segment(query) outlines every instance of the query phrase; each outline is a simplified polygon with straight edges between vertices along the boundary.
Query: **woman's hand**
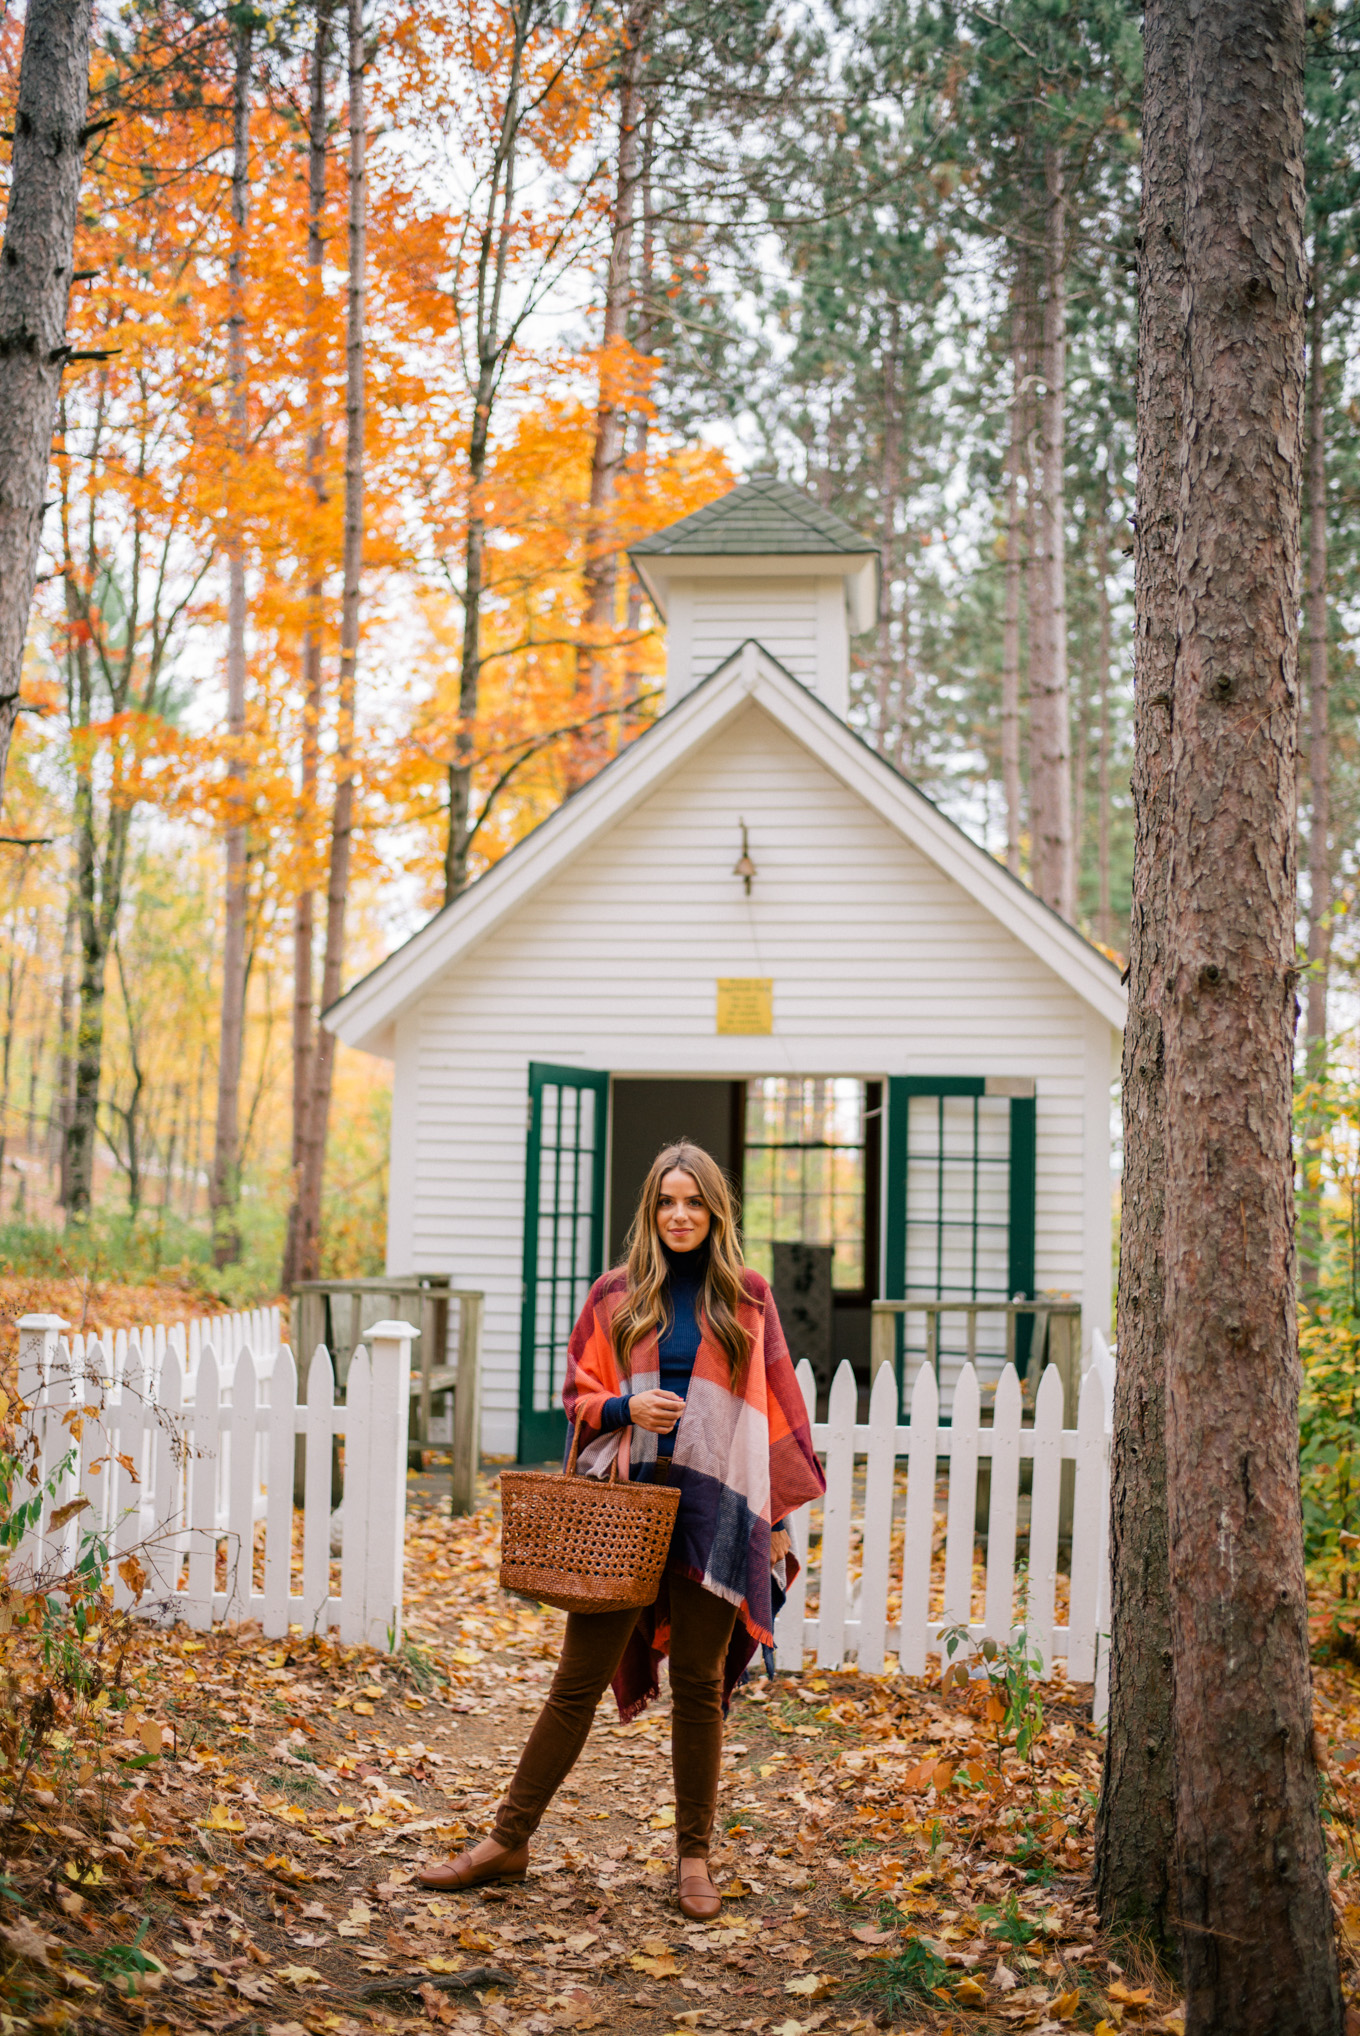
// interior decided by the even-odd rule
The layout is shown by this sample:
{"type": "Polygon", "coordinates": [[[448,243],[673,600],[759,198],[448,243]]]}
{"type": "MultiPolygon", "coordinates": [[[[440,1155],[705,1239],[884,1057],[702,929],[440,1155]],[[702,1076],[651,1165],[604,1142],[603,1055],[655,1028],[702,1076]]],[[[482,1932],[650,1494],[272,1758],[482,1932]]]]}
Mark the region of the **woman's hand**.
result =
{"type": "Polygon", "coordinates": [[[779,1530],[772,1533],[770,1544],[770,1560],[772,1569],[792,1551],[793,1544],[791,1535],[787,1531],[779,1530]]]}
{"type": "Polygon", "coordinates": [[[674,1429],[686,1404],[682,1397],[663,1389],[652,1389],[630,1395],[627,1409],[629,1421],[635,1426],[657,1434],[668,1434],[674,1429]]]}

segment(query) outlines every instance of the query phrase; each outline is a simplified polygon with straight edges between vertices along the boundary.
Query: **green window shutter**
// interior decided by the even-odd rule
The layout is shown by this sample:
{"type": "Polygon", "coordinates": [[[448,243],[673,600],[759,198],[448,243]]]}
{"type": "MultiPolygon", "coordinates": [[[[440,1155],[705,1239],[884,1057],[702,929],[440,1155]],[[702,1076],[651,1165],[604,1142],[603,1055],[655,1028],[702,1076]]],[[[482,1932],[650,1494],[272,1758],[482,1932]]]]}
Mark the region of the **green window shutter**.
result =
{"type": "MultiPolygon", "coordinates": [[[[1037,1134],[1036,1098],[1032,1097],[1010,1099],[1010,1122],[1008,1278],[1010,1299],[1030,1299],[1035,1297],[1037,1134]]],[[[1016,1320],[1016,1367],[1022,1378],[1027,1370],[1034,1330],[1034,1316],[1024,1315],[1016,1320]]]]}
{"type": "Polygon", "coordinates": [[[526,1160],[518,1451],[520,1461],[540,1462],[562,1453],[567,1429],[561,1405],[569,1336],[591,1285],[603,1270],[604,1190],[609,1081],[608,1073],[530,1062],[526,1160]]]}

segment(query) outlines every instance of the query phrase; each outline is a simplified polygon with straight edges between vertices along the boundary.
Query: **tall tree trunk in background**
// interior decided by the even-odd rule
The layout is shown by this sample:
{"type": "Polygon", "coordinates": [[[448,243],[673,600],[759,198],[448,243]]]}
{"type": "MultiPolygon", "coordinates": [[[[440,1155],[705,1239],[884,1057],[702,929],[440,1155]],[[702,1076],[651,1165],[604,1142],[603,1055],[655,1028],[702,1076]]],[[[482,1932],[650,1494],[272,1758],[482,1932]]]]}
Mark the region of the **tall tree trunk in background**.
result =
{"type": "Polygon", "coordinates": [[[898,429],[896,413],[896,367],[900,344],[900,307],[894,303],[881,355],[883,394],[879,486],[881,549],[878,580],[876,661],[875,746],[881,757],[888,755],[892,675],[895,661],[892,637],[892,609],[891,592],[896,576],[896,509],[899,491],[898,458],[898,429]]]}
{"type": "Polygon", "coordinates": [[[27,627],[35,585],[52,438],[67,347],[66,329],[85,132],[93,0],[29,0],[25,21],[0,278],[0,494],[0,798],[19,700],[27,627]]]}
{"type": "Polygon", "coordinates": [[[1033,761],[1030,788],[1033,887],[1040,897],[1070,920],[1075,909],[1070,770],[1070,712],[1067,669],[1065,565],[1065,405],[1066,315],[1065,278],[1066,200],[1062,164],[1057,148],[1051,145],[1045,151],[1044,297],[1042,319],[1042,394],[1040,403],[1042,576],[1041,606],[1043,657],[1037,664],[1031,655],[1030,688],[1033,761]]]}
{"type": "Polygon", "coordinates": [[[513,32],[509,73],[493,159],[487,180],[487,202],[479,233],[475,311],[475,373],[468,455],[468,514],[464,553],[463,624],[460,664],[459,719],[453,757],[448,770],[448,819],[444,871],[445,904],[451,902],[466,887],[472,830],[471,801],[481,663],[480,626],[485,566],[485,520],[480,502],[488,455],[491,414],[504,356],[503,304],[510,257],[525,51],[535,24],[535,0],[510,0],[509,11],[513,32]]]}
{"type": "MultiPolygon", "coordinates": [[[[587,553],[584,578],[587,637],[583,713],[596,715],[608,706],[610,661],[601,641],[615,629],[618,556],[612,525],[614,502],[623,458],[626,415],[615,383],[617,346],[626,336],[632,293],[632,250],[640,158],[642,40],[653,0],[644,0],[624,10],[620,21],[618,158],[606,283],[599,386],[589,496],[587,553]]],[[[578,741],[570,775],[579,780],[604,759],[608,746],[601,723],[578,741]]]]}
{"type": "Polygon", "coordinates": [[[1178,1902],[1189,2036],[1334,2036],[1343,2018],[1315,1764],[1299,1476],[1292,1137],[1298,697],[1299,519],[1304,381],[1303,0],[1240,0],[1230,9],[1197,8],[1192,16],[1187,93],[1185,387],[1163,1028],[1166,1062],[1167,1470],[1176,1756],[1178,1902]]]}
{"type": "Polygon", "coordinates": [[[1048,692],[1051,655],[1040,482],[1042,450],[1039,440],[1039,412],[1038,393],[1042,371],[1042,336],[1041,309],[1032,252],[1025,248],[1020,257],[1023,388],[1022,406],[1024,462],[1024,584],[1026,629],[1024,689],[1028,709],[1028,762],[1029,882],[1034,883],[1037,820],[1035,807],[1036,785],[1043,776],[1038,751],[1042,730],[1042,715],[1035,712],[1035,695],[1048,692]]]}
{"type": "Polygon", "coordinates": [[[1024,329],[1019,279],[1012,283],[1011,314],[1012,393],[1006,467],[1007,539],[1003,610],[1000,741],[1007,834],[1006,865],[1013,875],[1020,875],[1022,819],[1020,755],[1020,614],[1023,532],[1020,498],[1020,480],[1026,449],[1024,329]]]}
{"type": "MultiPolygon", "coordinates": [[[[326,941],[321,998],[322,1011],[337,1000],[341,989],[354,808],[354,724],[356,707],[363,526],[365,394],[365,271],[366,203],[363,0],[348,0],[349,188],[346,360],[346,437],[342,601],[335,770],[336,780],[327,889],[326,941]]],[[[299,1279],[317,1279],[320,1267],[322,1193],[336,1042],[334,1034],[319,1026],[312,1055],[311,1091],[298,1194],[299,1279]]]]}
{"type": "MultiPolygon", "coordinates": [[[[320,513],[327,499],[324,469],[325,441],[321,327],[328,136],[327,127],[326,78],[333,0],[317,0],[309,75],[308,301],[312,326],[308,350],[308,400],[311,422],[307,445],[307,471],[317,515],[301,659],[304,697],[297,829],[303,873],[294,911],[292,1062],[292,1166],[293,1184],[281,1279],[285,1293],[300,1277],[301,1236],[299,1187],[306,1149],[314,1044],[314,957],[315,901],[310,864],[314,846],[322,690],[324,580],[320,544],[320,513]]],[[[311,1354],[298,1353],[302,1365],[311,1354]]]]}
{"type": "Polygon", "coordinates": [[[242,506],[247,433],[244,263],[249,184],[249,127],[253,24],[248,20],[236,30],[231,201],[232,240],[228,274],[227,371],[231,448],[235,469],[231,485],[228,540],[227,717],[230,744],[225,902],[216,1130],[210,1201],[214,1230],[214,1262],[219,1268],[240,1258],[240,1238],[234,1217],[239,1197],[240,1122],[239,1103],[245,1014],[248,883],[245,805],[246,599],[242,506]]]}
{"type": "Polygon", "coordinates": [[[1071,801],[1074,868],[1079,874],[1085,839],[1087,812],[1087,792],[1089,769],[1091,697],[1087,673],[1083,662],[1078,668],[1075,707],[1075,737],[1071,776],[1071,801]]]}
{"type": "MultiPolygon", "coordinates": [[[[1327,564],[1328,560],[1323,278],[1320,259],[1314,265],[1310,327],[1307,446],[1309,521],[1307,612],[1309,652],[1309,832],[1308,975],[1306,1005],[1306,1073],[1311,1085],[1325,1080],[1327,1060],[1327,1007],[1332,889],[1330,832],[1329,682],[1327,564]]],[[[1322,1168],[1318,1142],[1323,1134],[1322,1112],[1310,1106],[1305,1117],[1300,1218],[1300,1278],[1304,1291],[1315,1290],[1320,1280],[1322,1249],[1320,1219],[1322,1168]]]]}
{"type": "Polygon", "coordinates": [[[49,1121],[49,1162],[57,1168],[58,1201],[63,1210],[69,1206],[69,1132],[71,1120],[75,1037],[75,990],[74,955],[78,923],[76,887],[71,883],[63,930],[59,1003],[58,1045],[52,1106],[49,1121]]]}
{"type": "Polygon", "coordinates": [[[1135,836],[1130,922],[1129,1004],[1122,1063],[1123,1168],[1111,1491],[1111,1638],[1109,1704],[1103,1785],[1096,1814],[1096,1890],[1102,1925],[1144,1934],[1159,1952],[1172,1944],[1175,1807],[1165,1445],[1165,1073],[1161,1010],[1166,964],[1166,886],[1170,849],[1169,796],[1177,598],[1176,534],[1184,408],[1183,323],[1186,114],[1182,88],[1189,50],[1188,0],[1150,0],[1144,15],[1144,114],[1138,281],[1137,485],[1135,540],[1134,738],[1132,777],[1135,836]]]}
{"type": "Polygon", "coordinates": [[[1109,525],[1108,476],[1102,490],[1097,538],[1098,661],[1097,834],[1097,939],[1106,946],[1113,944],[1110,898],[1110,728],[1112,632],[1111,607],[1109,591],[1109,525]]]}
{"type": "MultiPolygon", "coordinates": [[[[651,358],[655,344],[656,324],[652,300],[655,286],[655,214],[653,200],[653,173],[655,158],[655,108],[649,105],[644,113],[641,179],[642,225],[635,341],[639,354],[651,358]]],[[[625,682],[625,708],[633,707],[645,684],[639,660],[643,607],[643,587],[636,573],[630,571],[627,596],[628,666],[625,682]]],[[[639,408],[635,423],[634,456],[638,474],[646,479],[649,436],[649,415],[645,406],[639,408]]]]}

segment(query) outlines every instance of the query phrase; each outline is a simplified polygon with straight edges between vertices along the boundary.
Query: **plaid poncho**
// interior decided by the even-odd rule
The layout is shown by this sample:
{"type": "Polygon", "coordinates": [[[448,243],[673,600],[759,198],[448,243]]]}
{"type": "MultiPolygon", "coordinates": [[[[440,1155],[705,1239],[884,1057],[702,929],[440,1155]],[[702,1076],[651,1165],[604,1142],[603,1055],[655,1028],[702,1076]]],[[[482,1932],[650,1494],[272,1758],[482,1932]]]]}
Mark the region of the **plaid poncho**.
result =
{"type": "MultiPolygon", "coordinates": [[[[752,1340],[751,1357],[740,1392],[730,1386],[726,1355],[703,1328],[683,1415],[676,1433],[671,1479],[681,1497],[668,1564],[737,1608],[738,1619],[726,1665],[724,1700],[759,1645],[773,1643],[771,1525],[825,1491],[802,1399],[768,1282],[747,1270],[740,1319],[752,1340]]],[[[600,1432],[604,1403],[626,1389],[640,1392],[660,1386],[658,1340],[655,1330],[634,1347],[630,1377],[622,1379],[609,1328],[626,1288],[626,1274],[617,1268],[595,1282],[572,1334],[563,1400],[569,1422],[582,1423],[578,1470],[605,1476],[616,1457],[630,1479],[656,1462],[658,1437],[640,1428],[600,1432]]],[[[658,1692],[657,1665],[669,1646],[669,1601],[665,1579],[657,1601],[641,1616],[613,1686],[622,1718],[633,1718],[658,1692]]],[[[786,1583],[798,1568],[789,1556],[786,1583]]]]}

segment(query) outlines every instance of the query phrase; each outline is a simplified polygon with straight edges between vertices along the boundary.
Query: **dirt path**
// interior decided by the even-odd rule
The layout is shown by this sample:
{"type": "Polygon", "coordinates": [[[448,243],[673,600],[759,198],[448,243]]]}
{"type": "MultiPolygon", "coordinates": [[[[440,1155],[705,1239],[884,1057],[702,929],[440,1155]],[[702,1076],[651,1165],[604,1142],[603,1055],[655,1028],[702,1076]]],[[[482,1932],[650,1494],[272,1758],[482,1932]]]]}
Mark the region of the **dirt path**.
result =
{"type": "Polygon", "coordinates": [[[692,2029],[795,2036],[820,2029],[1177,2030],[1173,1996],[1104,1953],[1085,1900],[1100,1744],[1087,1723],[1090,1693],[1046,1686],[1044,1728],[1031,1762],[998,1750],[980,1684],[944,1695],[935,1684],[809,1671],[741,1692],[729,1719],[715,1868],[728,1900],[717,1925],[689,1926],[672,1903],[673,1818],[667,1703],[624,1728],[607,1697],[585,1755],[540,1831],[525,1887],[434,1897],[414,1885],[415,1866],[485,1832],[553,1668],[561,1620],[497,1591],[495,1511],[454,1523],[417,1496],[408,1533],[408,1647],[396,1659],[314,1642],[268,1643],[256,1633],[139,1635],[125,1664],[102,1765],[78,1771],[70,1799],[58,1774],[13,1871],[7,1998],[22,2027],[329,2036],[433,2026],[520,2036],[605,2028],[630,2036],[692,2029]]]}

